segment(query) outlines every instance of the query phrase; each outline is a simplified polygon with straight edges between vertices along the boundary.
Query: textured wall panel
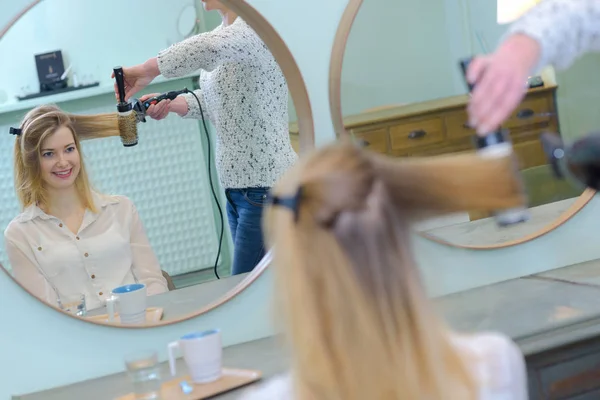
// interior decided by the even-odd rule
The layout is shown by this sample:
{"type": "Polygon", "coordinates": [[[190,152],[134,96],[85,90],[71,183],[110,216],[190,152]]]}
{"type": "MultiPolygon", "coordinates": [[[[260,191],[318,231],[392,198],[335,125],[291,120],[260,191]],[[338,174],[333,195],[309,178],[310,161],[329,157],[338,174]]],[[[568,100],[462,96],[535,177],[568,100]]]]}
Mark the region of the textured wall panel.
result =
{"type": "MultiPolygon", "coordinates": [[[[213,267],[218,245],[218,231],[214,221],[213,202],[208,179],[206,160],[202,151],[201,132],[197,121],[181,119],[174,114],[161,121],[148,120],[145,124],[138,124],[140,137],[139,145],[129,148],[123,147],[119,138],[101,139],[83,142],[83,152],[92,183],[98,190],[106,193],[126,195],[133,200],[143,221],[150,241],[160,261],[162,268],[172,275],[213,267]]],[[[19,210],[14,192],[12,171],[14,137],[8,134],[8,126],[0,126],[0,222],[2,231],[19,210]]],[[[0,262],[10,268],[4,247],[3,234],[0,240],[0,262]]],[[[88,109],[85,113],[113,112],[115,106],[88,109]]],[[[216,191],[220,190],[217,182],[213,182],[216,191]]]]}

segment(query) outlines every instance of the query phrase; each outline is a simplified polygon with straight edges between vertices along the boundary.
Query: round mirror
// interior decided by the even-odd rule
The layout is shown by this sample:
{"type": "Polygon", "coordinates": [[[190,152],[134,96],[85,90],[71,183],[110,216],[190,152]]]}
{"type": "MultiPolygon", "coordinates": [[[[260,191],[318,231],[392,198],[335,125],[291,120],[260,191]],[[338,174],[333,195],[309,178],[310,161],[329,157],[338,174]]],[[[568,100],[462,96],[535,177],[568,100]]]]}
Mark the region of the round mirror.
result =
{"type": "Polygon", "coordinates": [[[260,218],[269,187],[296,161],[301,148],[308,151],[314,144],[312,114],[300,72],[285,44],[263,17],[246,3],[221,1],[216,9],[206,2],[183,0],[146,2],[142,13],[138,4],[109,1],[88,3],[75,0],[45,0],[32,3],[8,22],[0,38],[0,82],[5,100],[0,106],[0,161],[2,198],[0,202],[0,223],[5,234],[0,237],[0,264],[25,290],[53,308],[89,322],[136,328],[162,325],[185,320],[223,304],[249,286],[268,266],[272,256],[262,243],[260,218]],[[134,97],[189,89],[172,100],[183,99],[188,111],[184,119],[174,112],[159,120],[150,117],[151,109],[134,108],[135,128],[107,129],[103,123],[117,127],[117,105],[112,74],[114,66],[132,67],[160,54],[162,73],[134,97]],[[190,38],[186,45],[168,46],[181,40],[181,30],[189,29],[206,26],[202,37],[190,38]],[[182,46],[186,55],[197,53],[180,72],[177,62],[182,46]],[[228,52],[202,58],[202,46],[209,46],[228,52]],[[124,140],[123,129],[138,133],[134,147],[124,140]],[[27,112],[40,109],[40,117],[21,126],[27,112]],[[61,122],[39,106],[56,106],[61,122]],[[298,125],[303,135],[289,133],[298,125]]]}
{"type": "MultiPolygon", "coordinates": [[[[477,11],[467,15],[443,2],[397,2],[382,0],[351,0],[341,21],[333,51],[330,86],[332,115],[337,134],[347,134],[371,150],[395,157],[414,157],[444,155],[475,151],[473,142],[474,132],[467,124],[468,90],[459,64],[460,60],[493,50],[508,26],[497,22],[497,2],[484,5],[470,1],[468,9],[477,11]]],[[[493,248],[514,245],[540,236],[566,221],[586,204],[595,193],[576,184],[555,178],[539,137],[545,132],[556,132],[567,143],[600,127],[600,115],[595,108],[600,93],[595,72],[600,64],[600,55],[587,55],[566,72],[556,73],[549,67],[529,79],[527,96],[503,126],[509,133],[529,200],[529,218],[527,222],[500,227],[493,216],[495,210],[466,212],[422,221],[415,227],[419,233],[433,240],[454,246],[472,248],[493,248]]]]}
{"type": "Polygon", "coordinates": [[[199,27],[200,21],[197,16],[197,11],[193,3],[183,8],[180,12],[178,20],[178,30],[181,40],[199,32],[195,32],[199,27]]]}

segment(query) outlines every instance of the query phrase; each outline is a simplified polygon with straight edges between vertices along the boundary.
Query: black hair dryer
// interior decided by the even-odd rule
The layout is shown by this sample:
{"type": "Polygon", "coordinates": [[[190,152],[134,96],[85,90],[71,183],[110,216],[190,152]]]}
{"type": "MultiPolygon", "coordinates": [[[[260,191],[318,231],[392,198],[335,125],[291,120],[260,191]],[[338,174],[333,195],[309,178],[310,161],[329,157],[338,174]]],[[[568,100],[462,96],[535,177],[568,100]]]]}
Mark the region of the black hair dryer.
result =
{"type": "Polygon", "coordinates": [[[545,133],[541,135],[540,139],[545,153],[557,179],[565,179],[574,182],[580,186],[584,186],[596,190],[600,190],[600,132],[592,132],[569,145],[565,145],[562,139],[558,134],[552,133],[545,133]]]}

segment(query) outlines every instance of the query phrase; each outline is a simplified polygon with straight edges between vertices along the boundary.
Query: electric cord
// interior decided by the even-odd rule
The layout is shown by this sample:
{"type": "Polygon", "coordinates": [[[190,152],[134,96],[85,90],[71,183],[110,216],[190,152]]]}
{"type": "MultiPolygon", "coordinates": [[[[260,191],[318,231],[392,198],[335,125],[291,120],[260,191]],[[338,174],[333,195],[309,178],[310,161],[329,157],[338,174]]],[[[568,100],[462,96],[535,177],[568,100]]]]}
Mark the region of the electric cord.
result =
{"type": "Polygon", "coordinates": [[[221,223],[221,229],[219,238],[219,242],[217,255],[214,266],[214,272],[217,279],[221,279],[218,273],[218,263],[221,253],[224,231],[224,218],[223,214],[214,186],[212,178],[211,157],[211,143],[210,138],[204,116],[202,107],[199,99],[196,94],[192,91],[186,90],[187,93],[191,93],[197,101],[201,116],[203,126],[206,137],[208,149],[208,171],[209,181],[213,197],[218,209],[220,217],[221,223]]]}

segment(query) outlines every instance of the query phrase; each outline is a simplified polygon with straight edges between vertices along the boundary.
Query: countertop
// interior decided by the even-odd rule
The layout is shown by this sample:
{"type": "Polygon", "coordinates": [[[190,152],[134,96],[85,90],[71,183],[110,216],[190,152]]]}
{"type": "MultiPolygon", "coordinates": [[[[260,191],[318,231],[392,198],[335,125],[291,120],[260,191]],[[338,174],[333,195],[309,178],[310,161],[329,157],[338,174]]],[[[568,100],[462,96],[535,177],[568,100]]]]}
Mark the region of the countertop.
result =
{"type": "MultiPolygon", "coordinates": [[[[600,304],[597,300],[600,295],[600,259],[543,273],[516,279],[434,299],[440,311],[457,331],[472,331],[495,330],[508,334],[516,341],[525,355],[533,354],[548,348],[552,348],[582,339],[600,335],[600,304]]],[[[235,368],[245,368],[262,370],[265,379],[286,371],[289,359],[282,348],[278,337],[270,337],[224,348],[224,366],[235,368]]],[[[13,397],[20,400],[101,400],[112,399],[130,392],[131,388],[127,377],[123,372],[33,394],[13,397]]],[[[217,400],[230,400],[238,398],[243,388],[213,398],[217,400]]],[[[163,362],[162,369],[165,378],[170,379],[167,365],[163,362]]],[[[178,371],[186,374],[180,358],[178,371]]]]}

